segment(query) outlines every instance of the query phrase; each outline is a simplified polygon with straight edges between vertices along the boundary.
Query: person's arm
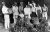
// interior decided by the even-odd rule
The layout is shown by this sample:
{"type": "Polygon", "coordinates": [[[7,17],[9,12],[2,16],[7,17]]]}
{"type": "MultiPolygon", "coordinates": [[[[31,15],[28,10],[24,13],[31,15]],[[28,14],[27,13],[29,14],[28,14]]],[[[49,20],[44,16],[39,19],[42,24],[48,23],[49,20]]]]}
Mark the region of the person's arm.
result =
{"type": "Polygon", "coordinates": [[[35,8],[36,14],[37,16],[37,8],[35,8]]]}
{"type": "Polygon", "coordinates": [[[42,13],[42,8],[39,9],[41,10],[40,13],[42,13]]]}
{"type": "Polygon", "coordinates": [[[19,13],[19,15],[21,11],[20,10],[21,10],[19,5],[19,13]]]}
{"type": "Polygon", "coordinates": [[[48,6],[47,8],[47,13],[48,11],[48,6]]]}
{"type": "Polygon", "coordinates": [[[13,13],[12,9],[10,8],[6,11],[8,11],[8,15],[9,14],[13,13]]]}

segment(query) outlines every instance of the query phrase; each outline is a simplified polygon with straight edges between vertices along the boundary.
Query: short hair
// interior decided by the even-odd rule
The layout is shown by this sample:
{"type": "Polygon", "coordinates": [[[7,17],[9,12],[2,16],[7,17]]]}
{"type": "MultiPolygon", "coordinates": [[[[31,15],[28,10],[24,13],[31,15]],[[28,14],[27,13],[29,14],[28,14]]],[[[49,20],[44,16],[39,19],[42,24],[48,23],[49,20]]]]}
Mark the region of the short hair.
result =
{"type": "Polygon", "coordinates": [[[2,4],[5,4],[5,2],[2,2],[2,4]]]}

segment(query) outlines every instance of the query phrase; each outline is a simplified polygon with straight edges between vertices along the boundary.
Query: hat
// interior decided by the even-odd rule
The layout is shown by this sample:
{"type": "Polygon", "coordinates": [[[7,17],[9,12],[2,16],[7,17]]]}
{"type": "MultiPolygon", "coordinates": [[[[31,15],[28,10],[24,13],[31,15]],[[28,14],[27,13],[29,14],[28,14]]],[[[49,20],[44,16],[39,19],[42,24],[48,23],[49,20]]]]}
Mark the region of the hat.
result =
{"type": "Polygon", "coordinates": [[[32,4],[28,4],[31,6],[32,6],[32,4]]]}

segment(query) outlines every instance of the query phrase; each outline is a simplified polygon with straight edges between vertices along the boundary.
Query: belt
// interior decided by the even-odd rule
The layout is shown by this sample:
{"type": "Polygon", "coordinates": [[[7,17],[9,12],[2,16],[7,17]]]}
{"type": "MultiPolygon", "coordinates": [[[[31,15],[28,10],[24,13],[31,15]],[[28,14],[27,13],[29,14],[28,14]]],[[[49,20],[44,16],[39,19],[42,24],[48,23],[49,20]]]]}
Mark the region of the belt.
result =
{"type": "Polygon", "coordinates": [[[42,12],[46,12],[48,11],[44,11],[42,12]]]}

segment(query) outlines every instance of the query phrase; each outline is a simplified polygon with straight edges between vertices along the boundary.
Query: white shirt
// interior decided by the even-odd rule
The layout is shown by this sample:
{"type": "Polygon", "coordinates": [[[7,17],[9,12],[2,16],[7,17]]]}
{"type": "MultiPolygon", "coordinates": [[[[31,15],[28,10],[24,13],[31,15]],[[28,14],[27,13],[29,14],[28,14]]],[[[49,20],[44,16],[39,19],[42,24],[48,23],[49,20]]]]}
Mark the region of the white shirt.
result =
{"type": "Polygon", "coordinates": [[[19,14],[18,11],[18,7],[17,6],[13,6],[12,8],[13,12],[14,15],[18,15],[19,14]]]}
{"type": "Polygon", "coordinates": [[[46,21],[48,19],[48,15],[47,14],[48,8],[47,7],[43,7],[43,10],[42,17],[46,17],[46,21]]]}
{"type": "Polygon", "coordinates": [[[42,7],[43,11],[46,11],[47,13],[48,9],[47,7],[46,7],[42,7]]]}
{"type": "Polygon", "coordinates": [[[36,7],[36,13],[37,15],[37,11],[40,10],[39,12],[42,13],[42,11],[41,7],[36,7]]]}
{"type": "Polygon", "coordinates": [[[36,12],[35,8],[36,10],[36,8],[32,6],[32,12],[36,12]]]}
{"type": "Polygon", "coordinates": [[[26,14],[30,14],[31,12],[30,8],[26,7],[24,9],[24,13],[26,14]]]}
{"type": "Polygon", "coordinates": [[[8,13],[8,8],[5,6],[3,6],[2,9],[2,13],[4,14],[8,13]]]}

